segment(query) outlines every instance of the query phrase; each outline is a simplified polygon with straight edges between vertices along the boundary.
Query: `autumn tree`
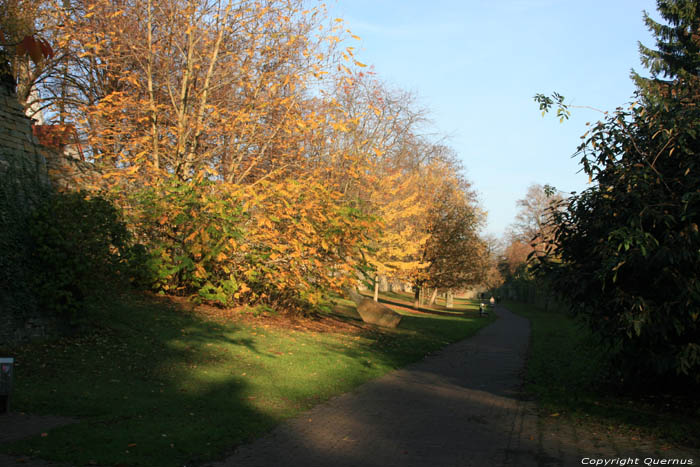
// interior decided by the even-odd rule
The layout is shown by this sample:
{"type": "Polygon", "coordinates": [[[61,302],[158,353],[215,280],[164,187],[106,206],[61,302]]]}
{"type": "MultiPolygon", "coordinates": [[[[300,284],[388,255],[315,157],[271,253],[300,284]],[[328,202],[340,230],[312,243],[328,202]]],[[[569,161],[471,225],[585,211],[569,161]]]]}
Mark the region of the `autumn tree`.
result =
{"type": "Polygon", "coordinates": [[[486,251],[486,270],[481,284],[488,290],[493,292],[503,284],[504,278],[501,268],[501,262],[504,256],[504,246],[502,240],[492,235],[488,234],[482,237],[486,251]]]}
{"type": "Polygon", "coordinates": [[[460,174],[460,166],[448,151],[442,159],[437,159],[427,166],[422,179],[425,201],[429,206],[426,229],[429,236],[427,242],[422,250],[420,260],[426,266],[413,272],[413,279],[416,305],[419,304],[424,287],[436,289],[450,290],[477,284],[484,278],[487,260],[486,245],[479,235],[479,231],[485,220],[485,215],[480,209],[470,183],[460,174]]]}
{"type": "Polygon", "coordinates": [[[515,240],[530,245],[533,251],[542,252],[544,243],[551,239],[553,232],[548,222],[553,210],[557,209],[564,199],[560,192],[548,185],[532,184],[527,189],[525,196],[515,202],[518,209],[515,220],[511,228],[515,240]]]}
{"type": "Polygon", "coordinates": [[[437,258],[438,215],[467,221],[471,199],[463,179],[449,174],[459,168],[444,162],[444,147],[423,135],[424,111],[417,108],[410,94],[387,88],[354,57],[354,48],[343,41],[352,36],[340,20],[328,21],[321,3],[314,7],[301,0],[117,0],[46,0],[34,23],[49,24],[57,58],[39,71],[32,84],[50,119],[76,127],[89,161],[101,170],[108,195],[122,207],[136,238],[147,247],[153,286],[160,290],[225,304],[263,301],[302,310],[322,302],[329,291],[339,291],[357,281],[357,270],[409,279],[417,278],[429,265],[424,259],[428,238],[433,235],[432,255],[437,258]],[[451,185],[462,195],[433,196],[451,185]]]}
{"type": "Polygon", "coordinates": [[[518,268],[526,263],[529,255],[532,251],[532,247],[528,243],[524,242],[517,237],[511,234],[505,240],[507,244],[504,250],[501,262],[501,271],[504,276],[514,275],[518,268]]]}
{"type": "Polygon", "coordinates": [[[517,299],[525,301],[534,301],[537,297],[542,300],[544,308],[548,307],[552,293],[544,279],[534,275],[532,269],[532,261],[547,253],[547,246],[551,241],[554,235],[554,229],[551,225],[550,221],[554,213],[561,209],[564,198],[562,194],[549,185],[531,184],[528,188],[524,197],[516,201],[517,211],[515,222],[511,224],[504,240],[506,245],[498,268],[508,291],[517,299]]]}
{"type": "Polygon", "coordinates": [[[337,42],[336,26],[324,27],[320,8],[304,10],[300,1],[237,2],[168,0],[141,2],[117,2],[106,0],[76,0],[59,5],[51,12],[55,17],[57,46],[64,58],[64,73],[55,73],[42,83],[45,98],[55,116],[78,126],[91,160],[104,171],[113,188],[112,194],[126,210],[136,235],[152,249],[155,286],[169,292],[193,295],[227,304],[239,299],[264,299],[293,304],[318,302],[318,294],[347,279],[361,247],[369,218],[351,207],[328,186],[321,185],[306,146],[330,119],[317,111],[333,104],[318,105],[314,82],[344,58],[334,55],[337,42]]]}
{"type": "Polygon", "coordinates": [[[326,174],[326,179],[338,189],[348,201],[356,204],[364,213],[381,218],[381,232],[374,236],[369,248],[364,254],[367,278],[374,283],[376,299],[378,291],[378,277],[382,276],[410,282],[416,272],[427,265],[421,261],[422,251],[428,238],[427,221],[430,205],[429,198],[425,196],[426,184],[423,173],[430,162],[437,157],[442,149],[423,136],[426,122],[425,111],[417,108],[411,94],[388,88],[372,72],[362,71],[349,76],[339,76],[331,93],[335,105],[330,113],[335,116],[330,128],[334,130],[341,126],[341,131],[318,142],[317,156],[326,174]]]}

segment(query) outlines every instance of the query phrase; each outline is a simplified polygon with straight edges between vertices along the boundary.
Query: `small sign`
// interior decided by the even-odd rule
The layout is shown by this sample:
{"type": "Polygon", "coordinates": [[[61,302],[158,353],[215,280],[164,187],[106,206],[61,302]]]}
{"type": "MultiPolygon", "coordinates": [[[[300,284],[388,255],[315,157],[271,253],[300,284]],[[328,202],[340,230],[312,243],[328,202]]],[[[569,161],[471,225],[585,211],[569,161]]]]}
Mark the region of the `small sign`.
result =
{"type": "Polygon", "coordinates": [[[12,358],[0,358],[0,414],[9,412],[9,401],[12,390],[13,369],[14,359],[12,358]]]}

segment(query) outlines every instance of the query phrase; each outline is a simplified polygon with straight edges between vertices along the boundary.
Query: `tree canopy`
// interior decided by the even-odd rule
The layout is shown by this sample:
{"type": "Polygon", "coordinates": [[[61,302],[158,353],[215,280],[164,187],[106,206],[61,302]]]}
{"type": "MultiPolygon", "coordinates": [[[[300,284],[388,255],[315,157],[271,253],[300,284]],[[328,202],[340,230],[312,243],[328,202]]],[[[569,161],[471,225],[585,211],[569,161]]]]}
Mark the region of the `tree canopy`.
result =
{"type": "Polygon", "coordinates": [[[34,2],[7,0],[13,15],[3,18],[0,28],[9,35],[40,33],[56,53],[37,63],[25,54],[11,57],[20,100],[30,116],[42,114],[47,122],[75,129],[86,160],[100,171],[100,183],[85,187],[103,193],[121,208],[131,232],[147,252],[151,286],[161,292],[185,295],[226,305],[263,302],[301,311],[319,306],[329,294],[357,284],[358,271],[391,275],[403,280],[455,284],[474,280],[473,261],[482,249],[477,234],[482,223],[477,200],[449,148],[426,132],[426,111],[417,107],[410,93],[389,88],[364,64],[355,58],[355,37],[340,19],[329,18],[322,3],[299,0],[45,0],[34,2]],[[451,242],[448,250],[437,246],[443,241],[451,242]]]}

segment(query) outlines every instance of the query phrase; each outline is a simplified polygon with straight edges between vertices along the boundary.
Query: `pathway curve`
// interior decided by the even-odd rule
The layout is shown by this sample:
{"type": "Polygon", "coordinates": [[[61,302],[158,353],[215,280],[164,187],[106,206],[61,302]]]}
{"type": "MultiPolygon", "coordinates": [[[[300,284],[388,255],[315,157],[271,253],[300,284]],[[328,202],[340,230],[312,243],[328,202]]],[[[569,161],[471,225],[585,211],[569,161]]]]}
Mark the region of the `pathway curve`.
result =
{"type": "Polygon", "coordinates": [[[227,459],[208,467],[238,467],[265,466],[288,467],[316,467],[399,466],[403,467],[494,466],[579,466],[588,459],[636,458],[638,465],[644,465],[644,458],[662,459],[688,458],[688,453],[659,450],[659,446],[630,439],[612,438],[576,427],[565,419],[539,421],[533,403],[521,400],[519,396],[529,337],[529,322],[498,305],[495,310],[500,319],[471,338],[452,345],[408,367],[393,372],[334,399],[282,424],[269,435],[239,448],[227,459]]]}

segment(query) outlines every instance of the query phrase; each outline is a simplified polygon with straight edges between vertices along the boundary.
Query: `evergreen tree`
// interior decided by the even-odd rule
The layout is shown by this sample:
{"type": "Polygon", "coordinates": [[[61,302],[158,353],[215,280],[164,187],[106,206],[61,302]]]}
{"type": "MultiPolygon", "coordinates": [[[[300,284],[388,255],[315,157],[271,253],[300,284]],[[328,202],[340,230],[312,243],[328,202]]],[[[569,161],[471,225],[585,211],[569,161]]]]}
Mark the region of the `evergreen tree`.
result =
{"type": "Polygon", "coordinates": [[[648,104],[664,102],[677,96],[671,92],[673,86],[697,86],[700,73],[700,0],[657,0],[658,11],[669,24],[662,24],[652,19],[647,12],[644,12],[644,22],[656,38],[656,50],[639,43],[639,49],[643,65],[649,70],[651,77],[646,78],[633,71],[632,77],[638,87],[638,91],[648,104]]]}

